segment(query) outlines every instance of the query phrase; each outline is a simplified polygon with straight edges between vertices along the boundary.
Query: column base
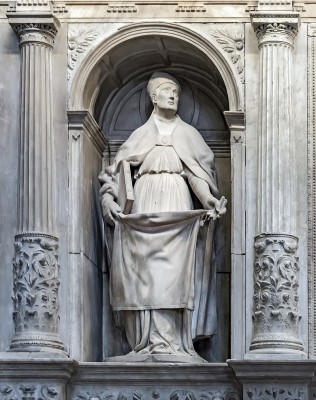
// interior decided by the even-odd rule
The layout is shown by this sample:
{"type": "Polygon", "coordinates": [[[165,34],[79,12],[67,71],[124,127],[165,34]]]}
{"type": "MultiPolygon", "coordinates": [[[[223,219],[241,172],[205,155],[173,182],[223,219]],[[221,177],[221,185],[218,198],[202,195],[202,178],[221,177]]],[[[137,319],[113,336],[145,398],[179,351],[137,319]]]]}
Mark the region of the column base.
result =
{"type": "Polygon", "coordinates": [[[8,352],[22,353],[22,352],[29,353],[27,352],[42,354],[44,357],[44,353],[53,354],[51,353],[57,354],[62,357],[68,357],[67,353],[65,352],[64,347],[58,335],[53,334],[49,334],[45,335],[36,333],[31,333],[27,334],[21,334],[23,335],[16,334],[11,343],[10,350],[9,348],[8,352]]]}

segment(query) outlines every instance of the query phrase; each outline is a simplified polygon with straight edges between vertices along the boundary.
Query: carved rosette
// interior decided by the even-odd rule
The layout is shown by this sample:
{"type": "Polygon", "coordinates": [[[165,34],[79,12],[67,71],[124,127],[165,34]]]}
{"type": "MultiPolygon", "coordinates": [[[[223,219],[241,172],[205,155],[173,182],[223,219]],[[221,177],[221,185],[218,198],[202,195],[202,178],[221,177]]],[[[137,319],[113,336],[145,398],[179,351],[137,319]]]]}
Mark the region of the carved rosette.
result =
{"type": "Polygon", "coordinates": [[[255,237],[254,292],[254,312],[253,316],[254,326],[254,335],[250,349],[253,350],[261,350],[274,349],[275,353],[279,350],[303,351],[303,346],[299,338],[299,334],[298,323],[301,317],[298,312],[298,292],[299,282],[298,273],[299,269],[298,258],[296,255],[298,244],[298,238],[292,235],[278,234],[264,234],[255,237]]]}
{"type": "Polygon", "coordinates": [[[14,279],[13,296],[14,308],[15,336],[11,344],[11,349],[25,350],[47,347],[59,350],[63,350],[63,345],[59,339],[58,332],[59,317],[58,314],[59,305],[58,296],[59,279],[58,250],[58,240],[56,237],[44,234],[34,233],[25,233],[16,235],[15,250],[15,256],[13,262],[13,271],[14,279]]]}

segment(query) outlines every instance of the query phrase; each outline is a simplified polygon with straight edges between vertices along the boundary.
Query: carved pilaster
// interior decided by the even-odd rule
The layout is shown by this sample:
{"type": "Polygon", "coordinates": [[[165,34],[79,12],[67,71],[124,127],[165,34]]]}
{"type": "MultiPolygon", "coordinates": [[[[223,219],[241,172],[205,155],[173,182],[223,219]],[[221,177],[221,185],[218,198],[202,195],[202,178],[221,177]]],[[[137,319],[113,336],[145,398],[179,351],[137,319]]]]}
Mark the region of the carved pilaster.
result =
{"type": "Polygon", "coordinates": [[[296,231],[296,217],[295,202],[296,185],[295,150],[295,142],[292,129],[292,52],[299,22],[299,15],[294,13],[283,13],[267,14],[258,12],[252,14],[252,22],[258,39],[259,55],[259,92],[258,125],[257,226],[258,235],[255,240],[253,339],[249,350],[254,353],[291,353],[303,355],[303,347],[299,337],[298,323],[300,318],[298,314],[298,290],[299,284],[297,250],[298,238],[293,235],[296,231]]]}
{"type": "Polygon", "coordinates": [[[34,3],[32,13],[28,14],[23,10],[25,5],[21,3],[22,10],[16,10],[8,13],[9,22],[19,38],[21,53],[21,100],[18,197],[18,233],[15,239],[14,278],[14,308],[15,336],[11,344],[11,351],[63,351],[63,346],[58,336],[58,252],[58,240],[55,236],[55,164],[53,129],[52,81],[51,54],[59,25],[58,20],[49,12],[50,2],[44,4],[34,3]]]}

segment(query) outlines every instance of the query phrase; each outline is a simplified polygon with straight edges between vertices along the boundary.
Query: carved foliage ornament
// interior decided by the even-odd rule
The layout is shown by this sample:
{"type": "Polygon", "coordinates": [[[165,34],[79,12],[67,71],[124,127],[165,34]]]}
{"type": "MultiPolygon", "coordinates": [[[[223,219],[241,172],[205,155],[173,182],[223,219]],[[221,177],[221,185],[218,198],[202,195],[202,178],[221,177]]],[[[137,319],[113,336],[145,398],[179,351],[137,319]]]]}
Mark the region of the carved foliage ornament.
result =
{"type": "Polygon", "coordinates": [[[305,392],[303,388],[278,388],[272,387],[270,388],[265,388],[261,389],[253,388],[247,388],[246,391],[248,397],[247,398],[251,400],[274,400],[272,399],[281,400],[304,400],[304,394],[305,392]]]}
{"type": "Polygon", "coordinates": [[[57,398],[58,392],[55,387],[51,385],[47,386],[48,385],[39,386],[27,384],[25,385],[21,385],[16,389],[11,386],[7,385],[2,385],[0,388],[0,400],[51,400],[57,398]]]}
{"type": "Polygon", "coordinates": [[[221,46],[225,52],[229,54],[232,62],[235,66],[242,82],[244,83],[244,35],[241,33],[237,33],[231,32],[227,30],[220,30],[216,29],[218,30],[211,31],[211,34],[221,46]]]}
{"type": "Polygon", "coordinates": [[[58,246],[56,237],[46,235],[36,236],[22,234],[16,236],[15,249],[15,257],[13,261],[14,284],[13,293],[15,329],[17,333],[21,332],[36,331],[54,333],[58,334],[58,311],[59,307],[58,298],[58,288],[60,283],[58,277],[58,271],[59,269],[57,252],[58,246]]]}
{"type": "Polygon", "coordinates": [[[273,346],[284,345],[288,340],[288,345],[298,350],[302,350],[302,346],[298,340],[298,323],[301,318],[298,313],[298,289],[299,285],[298,276],[299,267],[296,252],[298,243],[298,239],[293,236],[279,234],[281,235],[261,235],[256,237],[255,242],[254,287],[254,312],[253,316],[255,337],[251,348],[255,349],[254,343],[269,339],[274,341],[273,346]]]}
{"type": "Polygon", "coordinates": [[[272,23],[266,24],[268,23],[261,24],[257,27],[255,31],[260,45],[267,44],[281,44],[293,47],[295,37],[297,33],[296,27],[290,24],[283,23],[279,23],[275,22],[276,23],[272,23]]]}
{"type": "MultiPolygon", "coordinates": [[[[81,28],[77,30],[73,29],[69,31],[68,36],[68,69],[72,71],[75,67],[75,64],[80,54],[86,52],[88,48],[97,37],[99,36],[100,32],[96,27],[91,27],[89,28],[81,28]]],[[[68,74],[68,81],[70,78],[70,71],[68,74]]]]}
{"type": "Polygon", "coordinates": [[[17,24],[13,26],[14,31],[17,33],[20,39],[20,45],[28,43],[36,43],[48,46],[52,48],[54,45],[54,40],[57,33],[57,30],[55,26],[49,24],[39,23],[25,23],[21,24],[17,24]]]}
{"type": "MultiPolygon", "coordinates": [[[[178,389],[174,390],[169,394],[162,393],[161,388],[152,390],[151,395],[151,399],[162,399],[162,398],[170,400],[239,400],[240,396],[237,392],[230,390],[201,391],[197,392],[192,390],[178,389]]],[[[98,392],[91,392],[87,391],[78,393],[76,396],[76,400],[144,400],[150,398],[139,390],[126,390],[122,391],[115,395],[110,389],[98,392]]]]}

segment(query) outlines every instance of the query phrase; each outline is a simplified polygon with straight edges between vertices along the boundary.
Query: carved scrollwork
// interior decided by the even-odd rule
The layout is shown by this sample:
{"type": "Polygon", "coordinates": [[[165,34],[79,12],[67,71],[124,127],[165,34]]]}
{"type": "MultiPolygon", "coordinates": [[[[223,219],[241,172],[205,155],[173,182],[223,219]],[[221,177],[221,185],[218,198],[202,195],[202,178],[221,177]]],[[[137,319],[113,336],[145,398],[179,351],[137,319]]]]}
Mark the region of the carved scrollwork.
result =
{"type": "Polygon", "coordinates": [[[0,387],[0,400],[52,400],[56,399],[58,394],[58,390],[52,385],[47,385],[39,386],[31,384],[22,384],[16,388],[10,385],[4,385],[0,387]]]}
{"type": "Polygon", "coordinates": [[[225,52],[229,54],[232,62],[236,67],[238,73],[243,83],[244,81],[244,37],[243,33],[239,32],[239,33],[216,29],[217,30],[211,31],[211,34],[221,46],[225,52]]]}
{"type": "Polygon", "coordinates": [[[298,274],[299,270],[298,257],[296,257],[296,253],[298,241],[296,237],[288,235],[261,235],[255,238],[255,251],[256,253],[254,265],[254,312],[253,316],[255,337],[251,349],[255,349],[258,344],[254,345],[257,341],[264,340],[271,342],[275,341],[275,346],[281,345],[276,342],[290,341],[296,338],[295,343],[288,343],[291,347],[302,348],[298,341],[298,323],[301,318],[298,313],[298,291],[299,283],[298,274]]]}
{"type": "Polygon", "coordinates": [[[303,388],[294,387],[290,389],[288,388],[282,388],[271,387],[267,388],[247,388],[246,391],[248,399],[255,400],[267,400],[271,399],[284,400],[304,400],[304,394],[305,392],[303,388]]]}
{"type": "MultiPolygon", "coordinates": [[[[97,37],[101,33],[95,26],[88,28],[81,28],[77,30],[73,29],[69,31],[68,38],[68,69],[72,71],[74,68],[79,55],[87,51],[88,48],[97,37]]],[[[70,79],[70,71],[68,74],[68,79],[70,79]]]]}
{"type": "MultiPolygon", "coordinates": [[[[42,234],[33,234],[27,233],[17,235],[15,245],[15,256],[13,260],[13,276],[14,280],[13,293],[15,331],[19,338],[18,343],[12,342],[12,348],[19,347],[19,345],[24,345],[29,341],[33,345],[45,338],[45,332],[54,336],[58,334],[58,326],[59,320],[58,311],[59,307],[58,294],[58,289],[60,282],[58,278],[59,273],[58,256],[57,252],[58,248],[58,240],[53,236],[42,234]]],[[[62,345],[54,341],[48,344],[46,336],[45,343],[48,345],[62,349],[62,345]]]]}

